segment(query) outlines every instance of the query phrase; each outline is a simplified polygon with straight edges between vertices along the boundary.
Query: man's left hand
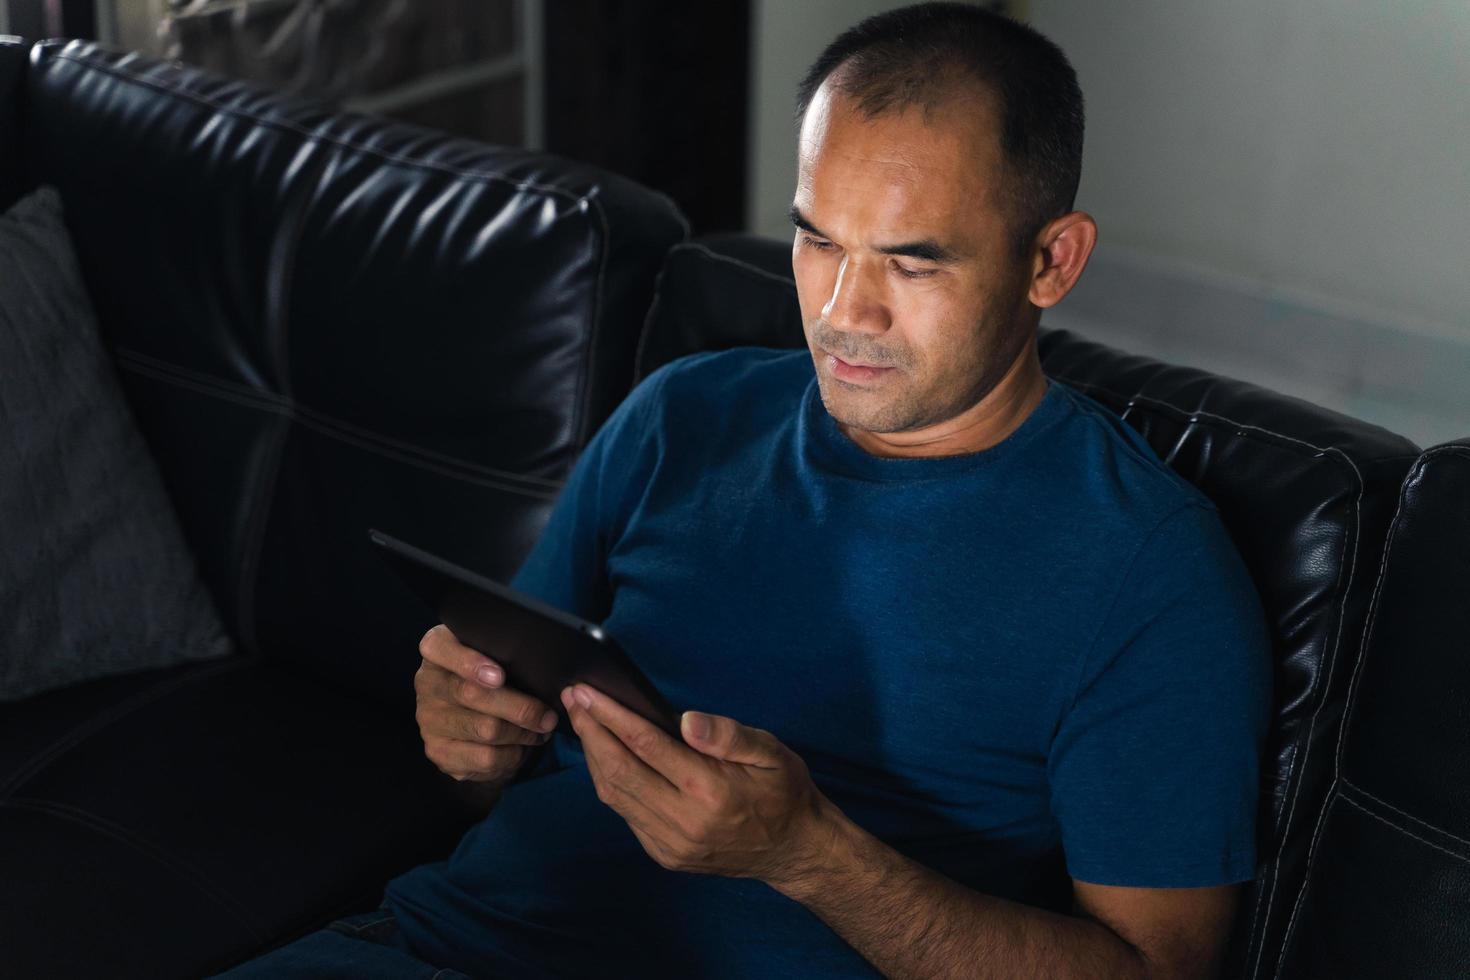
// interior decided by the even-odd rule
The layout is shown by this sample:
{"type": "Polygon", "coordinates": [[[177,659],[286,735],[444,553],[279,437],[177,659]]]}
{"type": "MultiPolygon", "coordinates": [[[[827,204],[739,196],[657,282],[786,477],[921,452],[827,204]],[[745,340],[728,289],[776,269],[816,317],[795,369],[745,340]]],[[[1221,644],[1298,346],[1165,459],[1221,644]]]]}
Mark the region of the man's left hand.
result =
{"type": "Polygon", "coordinates": [[[561,697],[581,742],[599,799],[623,816],[648,854],[662,867],[677,871],[759,879],[772,883],[790,881],[820,866],[832,836],[829,815],[833,808],[812,781],[804,761],[767,731],[743,725],[728,717],[685,711],[681,723],[682,743],[620,703],[586,684],[565,688],[561,697]]]}

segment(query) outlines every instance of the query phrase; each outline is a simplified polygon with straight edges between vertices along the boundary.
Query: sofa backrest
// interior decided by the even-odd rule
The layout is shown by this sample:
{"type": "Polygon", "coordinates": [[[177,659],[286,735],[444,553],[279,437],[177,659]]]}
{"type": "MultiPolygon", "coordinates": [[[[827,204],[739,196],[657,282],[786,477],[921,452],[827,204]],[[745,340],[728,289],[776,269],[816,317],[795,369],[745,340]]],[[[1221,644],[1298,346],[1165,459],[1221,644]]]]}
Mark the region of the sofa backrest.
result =
{"type": "Polygon", "coordinates": [[[1403,486],[1371,608],[1364,650],[1350,685],[1345,736],[1333,749],[1335,783],[1314,827],[1306,881],[1291,895],[1289,926],[1275,975],[1286,978],[1369,977],[1461,978],[1470,967],[1470,708],[1470,439],[1431,448],[1414,464],[1403,486]]]}
{"type": "MultiPolygon", "coordinates": [[[[1263,768],[1257,880],[1240,908],[1227,976],[1271,977],[1275,957],[1306,867],[1312,836],[1331,781],[1334,754],[1382,546],[1399,486],[1418,449],[1411,442],[1372,425],[1246,383],[1117,351],[1059,330],[1043,330],[1039,346],[1045,371],[1111,408],[1144,435],[1159,456],[1213,499],[1260,592],[1274,638],[1276,715],[1263,768]]],[[[666,263],[639,349],[639,377],[683,353],[745,344],[798,348],[804,344],[787,244],[725,237],[676,246],[666,263]]]]}
{"type": "Polygon", "coordinates": [[[511,576],[536,537],[578,451],[631,385],[634,344],[664,254],[688,229],[672,203],[656,193],[591,167],[287,99],[251,85],[81,42],[35,45],[20,91],[18,144],[25,183],[59,187],[86,281],[130,399],[221,611],[248,651],[293,660],[396,702],[411,701],[417,640],[434,618],[408,594],[367,542],[374,526],[496,578],[511,576]]]}

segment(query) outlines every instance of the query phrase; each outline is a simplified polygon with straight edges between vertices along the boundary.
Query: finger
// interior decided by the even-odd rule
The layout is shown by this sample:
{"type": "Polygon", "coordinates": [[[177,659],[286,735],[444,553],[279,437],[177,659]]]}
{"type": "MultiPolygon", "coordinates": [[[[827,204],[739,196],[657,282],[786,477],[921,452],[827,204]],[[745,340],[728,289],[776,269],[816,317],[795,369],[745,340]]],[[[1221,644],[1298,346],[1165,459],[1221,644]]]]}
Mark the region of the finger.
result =
{"type": "Polygon", "coordinates": [[[604,761],[588,755],[588,768],[599,799],[622,817],[632,829],[649,835],[660,841],[671,841],[683,839],[678,825],[672,815],[667,815],[638,793],[630,790],[610,776],[604,766],[604,761]]]}
{"type": "Polygon", "coordinates": [[[420,641],[419,650],[423,658],[464,679],[474,681],[490,687],[498,686],[504,683],[504,670],[497,662],[480,652],[461,643],[445,624],[441,623],[430,629],[420,641]]]}
{"type": "Polygon", "coordinates": [[[769,769],[781,768],[784,763],[784,747],[771,733],[744,725],[731,718],[701,712],[685,711],[681,717],[681,731],[687,743],[704,754],[728,762],[769,769]]]}
{"type": "Polygon", "coordinates": [[[486,716],[475,712],[465,711],[458,718],[458,726],[464,740],[493,745],[520,745],[533,746],[543,744],[551,737],[549,732],[529,730],[515,723],[491,716],[486,716]]]}
{"type": "Polygon", "coordinates": [[[497,718],[503,719],[530,731],[547,732],[554,730],[559,722],[557,713],[540,700],[524,692],[508,687],[486,688],[474,681],[455,678],[451,681],[449,701],[468,709],[497,718]]]}
{"type": "Polygon", "coordinates": [[[489,745],[518,745],[533,746],[543,744],[551,737],[549,733],[530,731],[506,720],[449,704],[422,705],[417,714],[422,735],[489,745]]]}
{"type": "Polygon", "coordinates": [[[528,730],[546,733],[554,730],[559,721],[558,715],[538,699],[512,688],[488,689],[474,681],[465,680],[434,664],[424,661],[415,682],[419,705],[427,712],[438,712],[445,706],[467,709],[475,713],[506,720],[528,730]]]}
{"type": "Polygon", "coordinates": [[[670,808],[676,803],[678,789],[658,772],[650,767],[592,714],[572,701],[569,696],[563,697],[568,703],[569,718],[582,743],[583,750],[603,801],[613,806],[615,797],[628,796],[653,809],[670,808]]]}
{"type": "Polygon", "coordinates": [[[415,690],[420,700],[454,701],[458,685],[464,682],[456,675],[435,663],[427,660],[421,660],[421,664],[415,676],[415,690]]]}
{"type": "Polygon", "coordinates": [[[674,786],[685,786],[690,779],[699,777],[707,772],[707,766],[699,754],[677,741],[651,722],[614,699],[587,684],[572,685],[573,697],[584,696],[589,700],[584,710],[611,732],[640,760],[674,786]]]}

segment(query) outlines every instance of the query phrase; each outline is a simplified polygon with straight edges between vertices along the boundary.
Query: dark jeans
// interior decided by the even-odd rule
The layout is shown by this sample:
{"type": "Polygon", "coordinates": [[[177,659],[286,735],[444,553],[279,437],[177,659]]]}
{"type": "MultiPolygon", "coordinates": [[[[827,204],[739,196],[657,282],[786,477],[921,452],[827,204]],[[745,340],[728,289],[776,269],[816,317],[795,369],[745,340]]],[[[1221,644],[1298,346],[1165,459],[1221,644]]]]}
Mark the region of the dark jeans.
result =
{"type": "Polygon", "coordinates": [[[472,980],[460,971],[437,968],[416,958],[399,932],[392,912],[384,908],[335,920],[325,928],[219,975],[230,980],[418,980],[472,980]]]}

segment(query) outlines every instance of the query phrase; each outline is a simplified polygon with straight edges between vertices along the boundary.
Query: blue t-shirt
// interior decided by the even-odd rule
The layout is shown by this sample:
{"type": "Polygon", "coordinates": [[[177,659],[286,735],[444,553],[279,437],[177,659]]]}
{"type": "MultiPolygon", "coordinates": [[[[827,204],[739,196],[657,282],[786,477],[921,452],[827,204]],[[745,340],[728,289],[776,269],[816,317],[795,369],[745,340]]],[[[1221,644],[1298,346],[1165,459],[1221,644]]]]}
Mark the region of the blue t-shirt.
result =
{"type": "MultiPolygon", "coordinates": [[[[902,853],[978,891],[1066,911],[1072,878],[1110,886],[1215,886],[1252,878],[1259,759],[1269,708],[1269,643],[1257,594],[1210,501],[1161,462],[1142,438],[1108,411],[1058,382],[1010,437],[982,453],[934,459],[878,458],[849,441],[822,406],[809,354],[751,348],[684,358],[652,374],[627,398],[585,451],[514,585],[604,626],[676,708],[713,712],[771,732],[805,760],[818,787],[853,820],[902,853]]],[[[448,861],[424,866],[393,880],[387,893],[405,936],[426,960],[488,977],[620,975],[726,977],[876,976],[876,971],[810,911],[759,881],[666,871],[648,856],[622,818],[597,799],[578,742],[558,733],[537,764],[462,841],[448,861]]]]}

